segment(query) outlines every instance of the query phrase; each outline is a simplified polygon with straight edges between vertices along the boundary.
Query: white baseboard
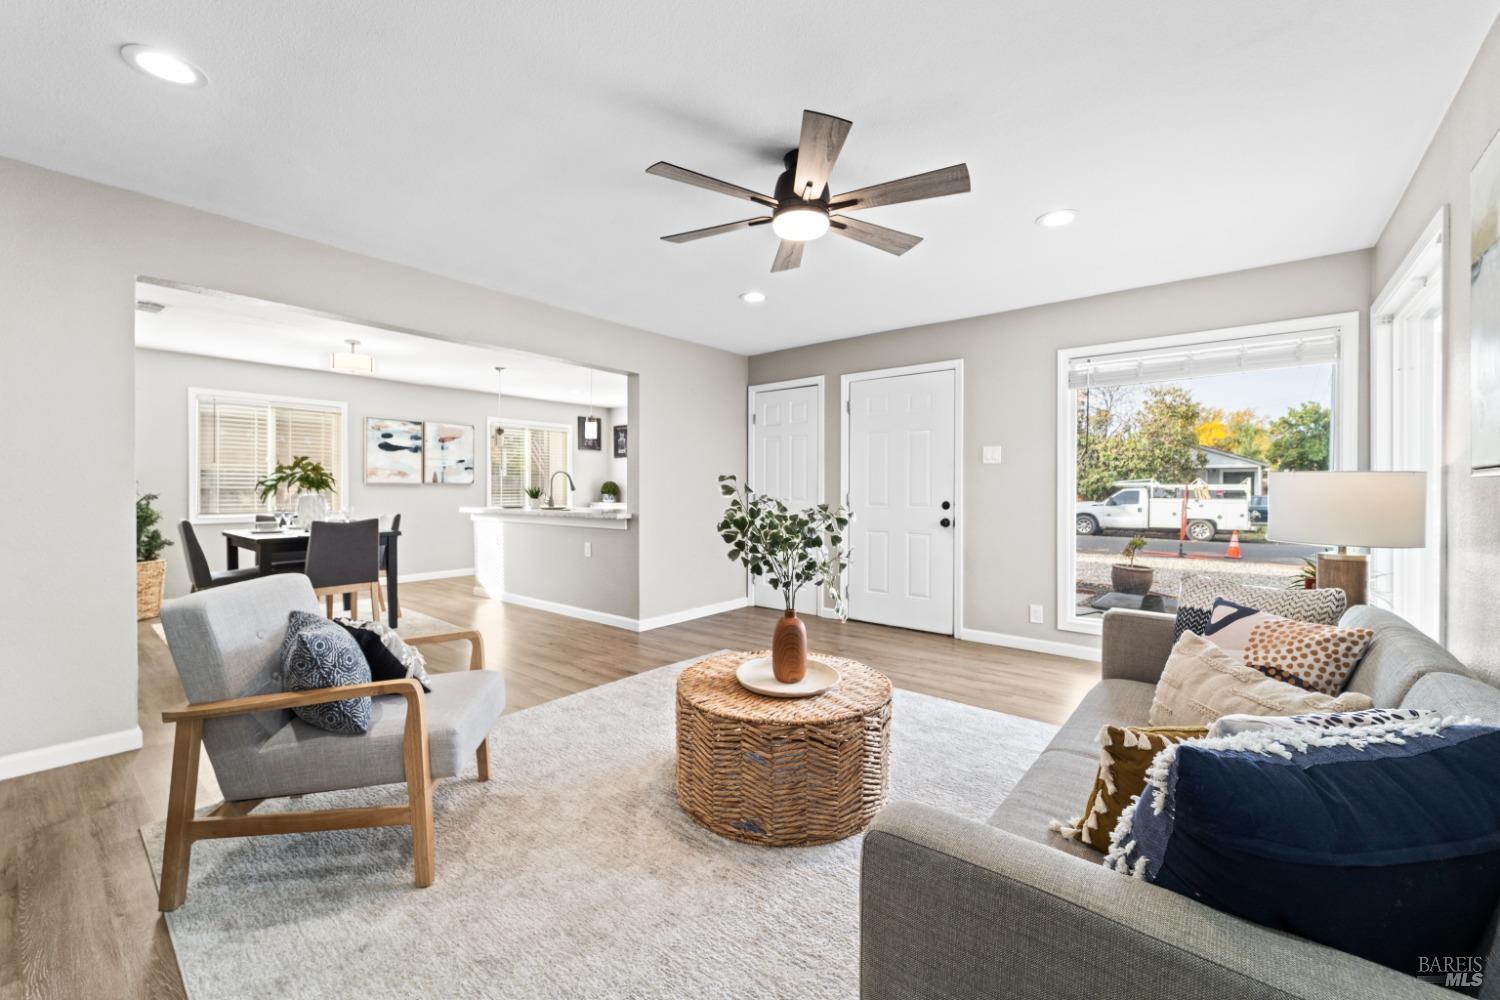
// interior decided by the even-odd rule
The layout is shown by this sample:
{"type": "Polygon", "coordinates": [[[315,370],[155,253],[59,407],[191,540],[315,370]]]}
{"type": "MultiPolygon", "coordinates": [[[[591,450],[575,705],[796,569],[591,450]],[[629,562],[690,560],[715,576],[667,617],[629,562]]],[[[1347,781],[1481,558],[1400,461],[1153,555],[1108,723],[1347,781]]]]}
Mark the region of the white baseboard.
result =
{"type": "Polygon", "coordinates": [[[745,597],[739,597],[721,602],[638,620],[636,630],[642,632],[747,607],[750,601],[745,597]]]}
{"type": "Polygon", "coordinates": [[[7,779],[116,754],[140,749],[143,744],[143,736],[140,727],[136,726],[129,729],[0,756],[0,780],[7,779]]]}
{"type": "Polygon", "coordinates": [[[961,640],[1092,661],[1100,661],[1101,655],[1099,648],[1073,643],[1039,639],[1018,635],[966,628],[961,628],[957,636],[961,640]]]}
{"type": "Polygon", "coordinates": [[[645,632],[670,625],[746,607],[749,602],[743,597],[712,604],[642,619],[628,617],[507,592],[501,595],[501,600],[522,606],[615,627],[635,632],[645,632]]]}
{"type": "Polygon", "coordinates": [[[398,583],[418,582],[432,580],[470,576],[475,575],[475,570],[471,567],[467,568],[433,571],[409,574],[405,573],[398,573],[398,583]]]}
{"type": "Polygon", "coordinates": [[[499,597],[504,602],[633,631],[638,631],[638,619],[507,592],[499,597]]]}

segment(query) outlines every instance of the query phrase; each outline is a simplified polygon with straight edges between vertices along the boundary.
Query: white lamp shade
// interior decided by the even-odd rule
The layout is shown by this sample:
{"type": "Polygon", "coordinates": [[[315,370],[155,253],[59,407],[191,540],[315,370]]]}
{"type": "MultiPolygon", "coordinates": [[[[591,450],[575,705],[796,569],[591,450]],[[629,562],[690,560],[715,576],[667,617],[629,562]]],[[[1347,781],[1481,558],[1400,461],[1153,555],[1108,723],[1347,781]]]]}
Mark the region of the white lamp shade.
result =
{"type": "Polygon", "coordinates": [[[1426,472],[1367,471],[1363,472],[1271,472],[1269,479],[1269,539],[1276,541],[1376,548],[1421,548],[1425,546],[1426,508],[1426,472]]]}

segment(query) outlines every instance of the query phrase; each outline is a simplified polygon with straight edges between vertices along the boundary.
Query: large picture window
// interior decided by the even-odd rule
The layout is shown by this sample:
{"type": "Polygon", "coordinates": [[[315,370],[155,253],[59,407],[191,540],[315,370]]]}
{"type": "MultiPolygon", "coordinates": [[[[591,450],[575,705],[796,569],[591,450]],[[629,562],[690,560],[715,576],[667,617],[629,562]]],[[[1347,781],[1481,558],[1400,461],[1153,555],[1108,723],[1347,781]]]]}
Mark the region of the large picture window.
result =
{"type": "Polygon", "coordinates": [[[274,398],[227,391],[192,389],[189,394],[190,458],[190,517],[196,520],[248,520],[256,514],[290,508],[292,500],[282,492],[261,502],[255,483],[269,475],[274,467],[302,455],[322,464],[337,480],[332,507],[339,509],[346,470],[344,449],[346,409],[342,402],[274,398]]]}
{"type": "Polygon", "coordinates": [[[1103,613],[1112,608],[1175,612],[1181,580],[1190,575],[1216,576],[1251,585],[1295,587],[1317,547],[1275,542],[1274,471],[1355,468],[1358,402],[1358,316],[1354,313],[1059,351],[1058,622],[1063,629],[1097,633],[1103,613]]]}
{"type": "Polygon", "coordinates": [[[567,426],[522,421],[490,419],[488,429],[489,450],[488,503],[494,507],[518,507],[524,505],[526,488],[536,488],[547,492],[552,474],[561,471],[570,471],[571,433],[567,426]]]}

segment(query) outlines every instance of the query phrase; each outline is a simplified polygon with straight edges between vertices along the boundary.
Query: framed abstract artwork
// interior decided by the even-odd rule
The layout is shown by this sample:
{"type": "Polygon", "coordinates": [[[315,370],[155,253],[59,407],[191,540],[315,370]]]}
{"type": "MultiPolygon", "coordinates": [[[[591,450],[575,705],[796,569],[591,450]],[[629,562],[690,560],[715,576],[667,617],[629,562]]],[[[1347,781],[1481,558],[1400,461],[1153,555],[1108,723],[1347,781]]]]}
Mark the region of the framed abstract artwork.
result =
{"type": "Polygon", "coordinates": [[[370,417],[365,421],[365,483],[375,485],[402,484],[421,485],[423,470],[423,424],[419,421],[370,417]]]}
{"type": "Polygon", "coordinates": [[[475,431],[473,425],[467,425],[427,421],[424,425],[423,461],[424,467],[423,480],[429,484],[453,484],[466,485],[475,483],[475,431]]]}
{"type": "Polygon", "coordinates": [[[1500,244],[1496,241],[1500,232],[1500,134],[1496,134],[1470,173],[1470,239],[1471,261],[1470,279],[1471,405],[1471,464],[1474,475],[1500,475],[1500,244]]]}
{"type": "Polygon", "coordinates": [[[628,425],[614,425],[613,430],[613,438],[614,450],[613,454],[615,458],[623,458],[627,457],[628,431],[628,425]]]}

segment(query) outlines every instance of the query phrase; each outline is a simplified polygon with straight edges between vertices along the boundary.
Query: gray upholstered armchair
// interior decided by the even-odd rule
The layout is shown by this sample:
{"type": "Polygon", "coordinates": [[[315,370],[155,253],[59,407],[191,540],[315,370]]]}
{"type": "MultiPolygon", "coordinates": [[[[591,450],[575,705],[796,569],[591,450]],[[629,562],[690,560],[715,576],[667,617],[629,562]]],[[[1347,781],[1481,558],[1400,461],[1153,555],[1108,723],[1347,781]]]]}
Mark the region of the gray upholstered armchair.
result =
{"type": "Polygon", "coordinates": [[[416,885],[431,885],[435,871],[432,782],[461,774],[471,753],[477,757],[479,781],[489,780],[488,735],[505,704],[502,675],[483,669],[482,637],[472,629],[403,638],[412,645],[467,639],[471,646],[471,671],[431,674],[429,694],[413,679],[389,680],[310,691],[282,692],[279,652],[291,610],[318,613],[318,603],[307,576],[275,575],[201,592],[165,603],[160,616],[189,705],[163,714],[164,721],[177,724],[159,902],[161,911],[175,910],[185,900],[192,843],[198,839],[399,825],[411,826],[416,885]],[[302,810],[250,815],[263,799],[405,782],[408,802],[380,807],[302,810]],[[311,726],[292,715],[291,708],[364,695],[373,696],[371,727],[362,735],[338,735],[311,726]],[[207,749],[225,800],[203,817],[194,815],[200,745],[207,749]]]}

